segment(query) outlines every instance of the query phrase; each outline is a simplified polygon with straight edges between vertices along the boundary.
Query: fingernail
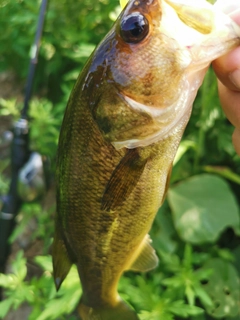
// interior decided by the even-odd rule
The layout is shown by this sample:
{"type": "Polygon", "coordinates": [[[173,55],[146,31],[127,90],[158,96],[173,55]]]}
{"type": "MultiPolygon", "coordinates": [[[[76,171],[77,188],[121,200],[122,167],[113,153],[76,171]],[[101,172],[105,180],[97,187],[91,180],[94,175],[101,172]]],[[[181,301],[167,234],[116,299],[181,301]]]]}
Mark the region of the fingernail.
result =
{"type": "Polygon", "coordinates": [[[229,78],[230,80],[237,89],[240,89],[240,69],[236,69],[236,70],[231,73],[230,72],[229,78]]]}

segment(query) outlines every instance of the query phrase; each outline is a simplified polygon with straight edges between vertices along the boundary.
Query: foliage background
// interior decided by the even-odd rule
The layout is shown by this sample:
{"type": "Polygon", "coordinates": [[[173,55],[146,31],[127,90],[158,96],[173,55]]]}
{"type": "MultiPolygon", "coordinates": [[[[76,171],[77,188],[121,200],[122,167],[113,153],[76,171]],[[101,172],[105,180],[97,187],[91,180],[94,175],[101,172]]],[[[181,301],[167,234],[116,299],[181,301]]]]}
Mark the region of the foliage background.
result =
{"type": "MultiPolygon", "coordinates": [[[[126,273],[119,285],[120,295],[136,309],[141,320],[191,319],[196,320],[223,319],[239,319],[240,297],[239,289],[240,267],[240,229],[239,222],[240,158],[236,155],[231,142],[232,127],[223,114],[218,100],[215,75],[210,70],[195,102],[193,113],[175,160],[169,193],[165,202],[157,216],[151,232],[152,239],[160,260],[158,268],[147,274],[126,273]]],[[[31,103],[31,148],[50,157],[52,164],[53,190],[54,188],[54,164],[59,131],[67,100],[72,87],[88,56],[110,28],[120,9],[118,0],[61,0],[50,0],[41,45],[37,72],[34,82],[34,96],[31,103]]],[[[50,201],[30,204],[25,204],[18,215],[17,226],[10,240],[13,245],[17,243],[24,249],[14,253],[14,257],[9,263],[9,271],[7,275],[0,274],[0,285],[5,288],[5,300],[0,303],[0,319],[7,318],[11,310],[16,309],[15,318],[24,303],[31,307],[28,320],[77,319],[74,311],[81,295],[81,290],[76,270],[72,269],[60,291],[56,294],[51,274],[51,258],[49,254],[53,235],[53,216],[55,208],[54,197],[50,195],[50,201]],[[34,243],[41,242],[40,256],[33,254],[27,258],[26,252],[29,242],[34,243]],[[21,245],[22,236],[30,226],[34,226],[28,232],[28,245],[21,245]],[[30,275],[29,267],[32,263],[38,271],[30,275]]],[[[31,47],[34,37],[40,4],[40,0],[0,0],[0,73],[14,73],[14,85],[23,88],[27,74],[31,47]]],[[[3,121],[11,116],[11,121],[17,120],[22,106],[22,94],[6,99],[0,98],[0,114],[3,121]]],[[[0,170],[0,195],[7,191],[9,180],[9,157],[1,157],[0,170]]]]}

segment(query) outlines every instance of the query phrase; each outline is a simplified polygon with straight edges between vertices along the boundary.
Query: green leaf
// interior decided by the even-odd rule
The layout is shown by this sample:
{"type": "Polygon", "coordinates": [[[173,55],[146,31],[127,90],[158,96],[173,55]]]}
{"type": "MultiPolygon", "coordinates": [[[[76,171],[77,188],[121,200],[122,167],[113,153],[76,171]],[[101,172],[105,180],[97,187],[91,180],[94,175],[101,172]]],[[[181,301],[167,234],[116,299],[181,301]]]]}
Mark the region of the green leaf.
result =
{"type": "Polygon", "coordinates": [[[11,297],[9,298],[4,300],[0,302],[0,319],[4,319],[11,307],[13,303],[13,299],[12,301],[11,297]]]}
{"type": "Polygon", "coordinates": [[[187,285],[189,286],[186,286],[185,292],[187,299],[188,302],[190,306],[193,306],[195,303],[195,293],[192,287],[193,286],[187,285]]]}
{"type": "Polygon", "coordinates": [[[26,260],[23,256],[23,252],[22,250],[17,253],[17,254],[14,262],[12,267],[13,271],[13,272],[19,279],[19,281],[23,281],[26,276],[27,273],[26,260]]]}
{"type": "Polygon", "coordinates": [[[152,285],[145,279],[141,276],[137,276],[135,277],[136,285],[131,284],[128,279],[124,277],[120,280],[119,289],[120,295],[127,300],[130,300],[141,309],[146,310],[153,310],[154,306],[159,302],[159,293],[154,290],[152,285]],[[123,290],[124,294],[122,296],[122,292],[123,290]]]}
{"type": "Polygon", "coordinates": [[[120,0],[120,4],[122,9],[125,7],[128,1],[129,0],[120,0]]]}
{"type": "Polygon", "coordinates": [[[141,313],[139,315],[140,319],[143,320],[174,320],[173,315],[169,313],[166,313],[160,314],[158,310],[155,310],[151,311],[141,311],[141,313]]]}
{"type": "Polygon", "coordinates": [[[192,148],[195,149],[196,149],[196,143],[192,142],[194,141],[187,140],[183,140],[180,144],[175,157],[174,160],[173,164],[176,165],[178,162],[188,150],[192,148]]]}
{"type": "Polygon", "coordinates": [[[14,118],[18,118],[20,111],[19,113],[20,108],[19,107],[16,103],[16,99],[7,100],[0,98],[0,115],[2,116],[6,116],[10,115],[14,117],[14,118]]]}
{"type": "Polygon", "coordinates": [[[199,296],[199,298],[204,305],[207,305],[211,307],[213,306],[213,303],[210,297],[206,291],[199,285],[197,287],[195,284],[194,289],[195,293],[198,298],[199,296]]]}
{"type": "Polygon", "coordinates": [[[202,313],[203,313],[203,309],[195,306],[191,306],[186,304],[181,300],[178,301],[172,302],[170,306],[169,305],[169,310],[174,314],[185,318],[191,315],[194,316],[194,315],[198,315],[202,313]]]}
{"type": "Polygon", "coordinates": [[[159,250],[163,251],[167,253],[173,253],[176,248],[177,244],[176,242],[171,239],[175,235],[175,231],[171,215],[169,205],[168,207],[167,202],[166,200],[159,210],[156,216],[153,227],[150,232],[150,236],[152,237],[153,241],[153,247],[159,250]]]}
{"type": "Polygon", "coordinates": [[[227,183],[221,178],[214,175],[206,174],[202,174],[188,179],[171,188],[168,193],[168,201],[173,213],[173,218],[176,229],[183,240],[193,243],[198,244],[206,242],[212,242],[216,240],[222,231],[228,227],[235,227],[239,225],[239,212],[236,200],[227,183]]]}
{"type": "Polygon", "coordinates": [[[15,287],[18,282],[18,278],[15,275],[11,274],[6,275],[4,274],[0,274],[0,286],[4,288],[11,288],[15,287]]]}
{"type": "Polygon", "coordinates": [[[18,215],[18,222],[21,217],[21,219],[20,223],[18,223],[10,236],[8,240],[12,245],[16,240],[26,229],[27,225],[30,225],[30,222],[32,218],[31,216],[26,214],[23,215],[22,216],[20,212],[18,215]]]}
{"type": "Polygon", "coordinates": [[[48,256],[36,256],[34,260],[35,260],[35,261],[43,270],[52,272],[52,258],[49,254],[48,256]]]}
{"type": "Polygon", "coordinates": [[[235,183],[240,184],[240,175],[239,175],[235,173],[229,168],[228,167],[204,166],[203,169],[205,172],[210,173],[214,173],[219,175],[235,183]]]}
{"type": "MultiPolygon", "coordinates": [[[[44,309],[41,313],[35,320],[42,320],[55,319],[62,315],[70,314],[76,307],[79,301],[82,292],[78,275],[77,270],[75,266],[73,266],[70,271],[68,275],[64,281],[59,292],[51,299],[45,303],[44,309]]],[[[40,263],[47,266],[47,261],[42,261],[45,259],[38,259],[38,263],[40,263]]]]}
{"type": "Polygon", "coordinates": [[[209,314],[215,318],[219,318],[228,316],[233,317],[237,316],[239,311],[240,293],[240,283],[238,275],[236,270],[232,264],[218,258],[216,258],[208,261],[204,266],[205,269],[212,269],[213,271],[212,275],[208,278],[202,286],[209,296],[213,302],[213,305],[209,305],[205,299],[201,300],[205,308],[209,314]]]}

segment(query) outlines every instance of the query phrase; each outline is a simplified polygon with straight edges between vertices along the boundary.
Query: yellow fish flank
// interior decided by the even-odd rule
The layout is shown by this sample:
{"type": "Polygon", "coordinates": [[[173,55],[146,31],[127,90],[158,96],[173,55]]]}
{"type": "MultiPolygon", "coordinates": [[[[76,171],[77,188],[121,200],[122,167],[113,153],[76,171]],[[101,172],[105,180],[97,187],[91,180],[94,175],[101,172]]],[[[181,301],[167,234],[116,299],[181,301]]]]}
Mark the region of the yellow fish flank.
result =
{"type": "Polygon", "coordinates": [[[117,291],[118,281],[125,270],[147,271],[157,266],[158,260],[148,235],[155,216],[164,199],[168,185],[173,160],[182,135],[189,118],[193,101],[210,62],[239,44],[239,29],[231,20],[205,1],[171,0],[133,0],[128,3],[112,28],[90,57],[78,79],[70,97],[61,129],[57,160],[57,210],[55,234],[53,246],[53,264],[55,284],[58,290],[73,263],[77,265],[83,292],[79,307],[79,313],[82,320],[131,320],[138,319],[136,313],[120,299],[117,291]]]}

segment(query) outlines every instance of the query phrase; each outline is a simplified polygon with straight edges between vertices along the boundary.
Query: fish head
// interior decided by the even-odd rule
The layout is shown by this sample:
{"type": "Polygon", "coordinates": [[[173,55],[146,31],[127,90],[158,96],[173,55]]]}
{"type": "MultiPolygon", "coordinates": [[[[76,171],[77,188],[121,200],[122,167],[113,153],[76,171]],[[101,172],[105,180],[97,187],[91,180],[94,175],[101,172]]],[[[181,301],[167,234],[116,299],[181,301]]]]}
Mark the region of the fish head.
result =
{"type": "Polygon", "coordinates": [[[118,149],[125,147],[130,148],[143,147],[159,141],[173,132],[178,127],[184,128],[190,116],[192,104],[210,62],[239,44],[239,29],[230,18],[218,11],[205,0],[130,0],[127,4],[109,33],[96,51],[93,65],[102,67],[101,81],[112,85],[114,90],[108,89],[108,98],[102,98],[96,109],[96,116],[99,120],[99,125],[107,139],[118,149]],[[109,101],[109,92],[118,97],[109,101]],[[128,113],[125,108],[133,111],[128,113]]]}
{"type": "Polygon", "coordinates": [[[129,2],[117,21],[115,30],[116,34],[116,49],[114,58],[111,65],[111,75],[118,88],[123,95],[136,101],[143,104],[150,104],[154,105],[154,101],[158,100],[157,104],[159,108],[166,106],[166,101],[170,102],[176,99],[175,95],[171,89],[178,86],[181,76],[182,71],[190,62],[189,54],[182,54],[177,42],[173,37],[166,36],[162,31],[163,12],[164,8],[164,1],[156,0],[136,0],[129,2]]]}

